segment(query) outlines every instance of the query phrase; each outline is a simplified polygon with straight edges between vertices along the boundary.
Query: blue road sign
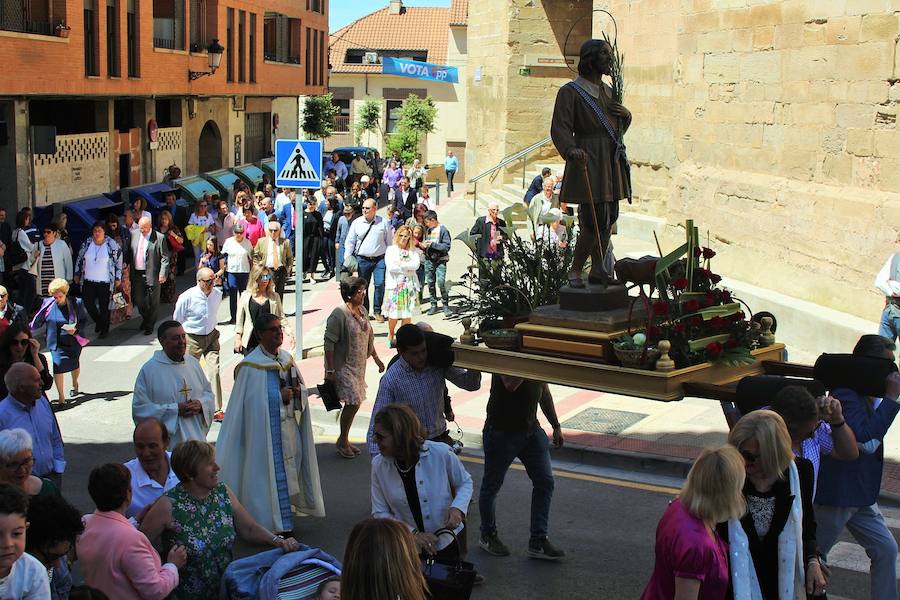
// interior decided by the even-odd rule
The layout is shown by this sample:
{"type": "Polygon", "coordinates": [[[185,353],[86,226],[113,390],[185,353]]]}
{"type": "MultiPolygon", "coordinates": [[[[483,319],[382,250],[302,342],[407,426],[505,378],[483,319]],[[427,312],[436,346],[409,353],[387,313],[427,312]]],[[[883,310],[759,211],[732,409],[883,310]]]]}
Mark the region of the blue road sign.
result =
{"type": "Polygon", "coordinates": [[[278,139],[276,143],[275,152],[275,185],[279,187],[292,187],[296,188],[309,187],[319,188],[322,178],[322,142],[318,141],[278,139]]]}

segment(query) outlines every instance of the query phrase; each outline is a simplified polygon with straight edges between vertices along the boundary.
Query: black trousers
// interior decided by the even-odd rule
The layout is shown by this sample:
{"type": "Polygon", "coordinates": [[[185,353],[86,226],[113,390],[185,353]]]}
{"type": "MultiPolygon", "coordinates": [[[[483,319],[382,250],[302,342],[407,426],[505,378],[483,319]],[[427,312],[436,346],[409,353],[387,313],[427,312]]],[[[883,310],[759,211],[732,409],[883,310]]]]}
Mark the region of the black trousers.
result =
{"type": "Polygon", "coordinates": [[[160,301],[160,293],[161,287],[156,280],[155,285],[149,286],[146,281],[145,271],[140,271],[134,270],[132,276],[132,296],[133,306],[137,308],[142,318],[141,329],[154,329],[160,301]]]}
{"type": "Polygon", "coordinates": [[[287,276],[287,268],[283,266],[273,270],[273,277],[272,281],[279,296],[279,297],[284,298],[284,293],[287,276]]]}
{"type": "Polygon", "coordinates": [[[91,318],[96,324],[100,333],[108,333],[110,322],[109,301],[110,303],[110,285],[106,282],[97,282],[84,280],[82,283],[82,292],[84,304],[87,311],[91,318]]]}
{"type": "Polygon", "coordinates": [[[448,187],[447,191],[449,192],[453,192],[454,190],[453,180],[456,173],[456,171],[446,171],[446,173],[448,181],[448,187]]]}

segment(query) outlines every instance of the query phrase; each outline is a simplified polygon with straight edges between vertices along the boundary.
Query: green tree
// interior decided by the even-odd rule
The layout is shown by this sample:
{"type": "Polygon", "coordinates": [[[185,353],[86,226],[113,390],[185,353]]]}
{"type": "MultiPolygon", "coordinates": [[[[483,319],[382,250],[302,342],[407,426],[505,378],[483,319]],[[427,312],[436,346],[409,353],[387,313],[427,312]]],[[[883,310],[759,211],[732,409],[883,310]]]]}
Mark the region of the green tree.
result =
{"type": "Polygon", "coordinates": [[[401,108],[396,131],[389,136],[386,145],[387,152],[397,152],[404,163],[411,162],[418,156],[418,147],[421,136],[434,131],[437,110],[433,100],[430,96],[423,99],[410,95],[401,108]]]}
{"type": "Polygon", "coordinates": [[[359,107],[357,121],[354,127],[355,139],[355,143],[358,145],[363,134],[367,132],[377,134],[383,139],[384,135],[381,125],[381,117],[380,102],[372,98],[366,98],[359,107]]]}
{"type": "Polygon", "coordinates": [[[329,93],[322,96],[315,96],[307,98],[304,104],[302,129],[308,137],[322,139],[330,137],[333,131],[333,125],[334,119],[339,113],[340,108],[333,104],[333,95],[329,93]]]}

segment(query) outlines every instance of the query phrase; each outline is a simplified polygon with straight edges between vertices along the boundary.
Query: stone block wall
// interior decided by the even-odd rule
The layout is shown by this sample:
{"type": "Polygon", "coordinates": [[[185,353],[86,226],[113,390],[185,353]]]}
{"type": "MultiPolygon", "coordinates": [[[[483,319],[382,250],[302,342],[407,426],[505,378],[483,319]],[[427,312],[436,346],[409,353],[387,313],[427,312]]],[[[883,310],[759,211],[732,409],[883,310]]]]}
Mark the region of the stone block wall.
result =
{"type": "Polygon", "coordinates": [[[38,154],[33,156],[34,164],[34,180],[36,205],[41,206],[94,194],[101,194],[110,190],[109,167],[109,135],[105,132],[91,134],[61,135],[56,137],[56,153],[51,155],[38,154]]]}
{"type": "MultiPolygon", "coordinates": [[[[626,104],[635,117],[627,139],[636,199],[630,210],[667,218],[664,250],[683,239],[683,220],[693,218],[719,251],[716,268],[732,277],[870,319],[876,319],[883,301],[873,287],[874,276],[893,249],[893,241],[900,228],[900,136],[896,122],[900,101],[899,14],[892,0],[710,0],[594,1],[595,8],[607,8],[617,17],[620,49],[625,54],[626,104]]],[[[595,35],[606,22],[594,17],[595,35]]]]}

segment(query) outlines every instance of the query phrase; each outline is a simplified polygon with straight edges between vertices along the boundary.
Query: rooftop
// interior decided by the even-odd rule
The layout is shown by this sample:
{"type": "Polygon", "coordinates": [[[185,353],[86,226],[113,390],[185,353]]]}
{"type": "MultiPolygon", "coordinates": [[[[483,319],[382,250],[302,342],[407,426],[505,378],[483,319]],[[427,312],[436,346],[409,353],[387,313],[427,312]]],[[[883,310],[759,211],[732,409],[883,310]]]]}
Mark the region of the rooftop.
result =
{"type": "Polygon", "coordinates": [[[453,0],[451,8],[425,7],[403,7],[400,14],[391,15],[388,6],[358,19],[330,35],[329,61],[333,73],[382,73],[382,64],[368,64],[346,63],[347,49],[378,52],[382,50],[397,51],[409,51],[413,54],[427,52],[427,63],[445,64],[447,59],[449,27],[451,23],[451,16],[456,19],[465,18],[468,0],[453,0]]]}

